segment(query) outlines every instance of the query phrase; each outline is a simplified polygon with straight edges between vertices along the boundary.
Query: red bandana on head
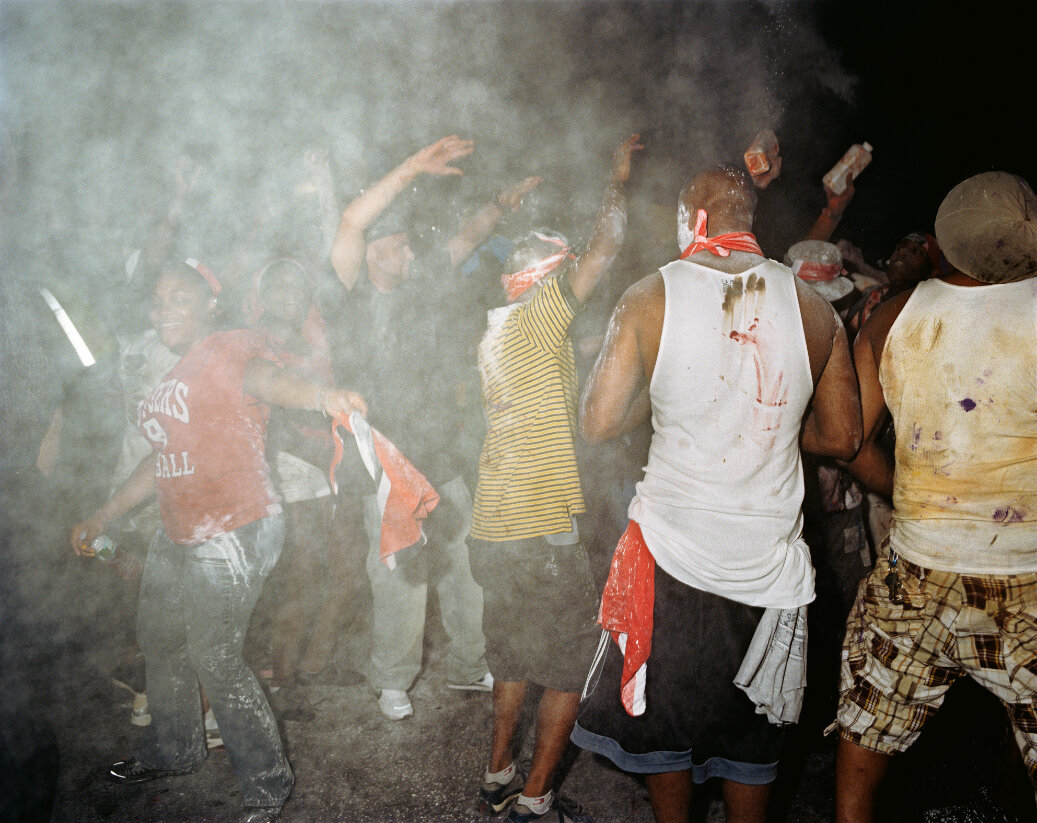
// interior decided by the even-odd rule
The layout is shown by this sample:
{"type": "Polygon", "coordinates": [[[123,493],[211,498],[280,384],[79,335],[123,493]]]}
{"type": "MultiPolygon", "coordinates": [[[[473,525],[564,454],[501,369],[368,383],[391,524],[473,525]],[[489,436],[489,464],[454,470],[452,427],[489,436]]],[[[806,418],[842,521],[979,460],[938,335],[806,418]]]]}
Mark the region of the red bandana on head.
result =
{"type": "Polygon", "coordinates": [[[752,232],[732,232],[721,234],[711,238],[706,236],[707,211],[698,208],[694,230],[693,241],[680,255],[680,259],[685,259],[699,251],[706,250],[720,257],[728,257],[731,251],[743,251],[752,253],[762,256],[763,252],[752,232]]]}
{"type": "Polygon", "coordinates": [[[539,240],[559,246],[561,250],[520,271],[502,275],[501,282],[504,289],[509,303],[514,301],[529,288],[557,268],[566,258],[575,259],[567,245],[559,239],[537,232],[532,232],[539,240]]]}
{"type": "Polygon", "coordinates": [[[214,272],[201,262],[193,258],[189,258],[184,261],[186,265],[196,270],[206,281],[213,293],[214,297],[219,297],[221,290],[221,285],[214,272]]]}

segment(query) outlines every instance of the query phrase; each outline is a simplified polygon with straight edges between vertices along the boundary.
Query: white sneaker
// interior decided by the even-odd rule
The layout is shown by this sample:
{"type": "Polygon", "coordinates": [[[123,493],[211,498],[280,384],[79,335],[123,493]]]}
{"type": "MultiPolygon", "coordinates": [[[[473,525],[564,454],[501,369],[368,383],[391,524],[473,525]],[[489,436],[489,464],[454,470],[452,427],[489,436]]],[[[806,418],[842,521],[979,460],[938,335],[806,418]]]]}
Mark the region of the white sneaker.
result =
{"type": "Polygon", "coordinates": [[[412,715],[414,711],[406,691],[390,689],[384,689],[379,692],[378,703],[379,708],[383,715],[392,720],[400,720],[412,715]]]}
{"type": "Polygon", "coordinates": [[[466,690],[484,692],[492,692],[494,680],[491,673],[487,672],[482,678],[470,683],[447,683],[447,688],[457,690],[466,690]]]}
{"type": "Polygon", "coordinates": [[[151,718],[146,693],[135,693],[130,721],[133,725],[140,726],[148,726],[151,722],[151,718]]]}

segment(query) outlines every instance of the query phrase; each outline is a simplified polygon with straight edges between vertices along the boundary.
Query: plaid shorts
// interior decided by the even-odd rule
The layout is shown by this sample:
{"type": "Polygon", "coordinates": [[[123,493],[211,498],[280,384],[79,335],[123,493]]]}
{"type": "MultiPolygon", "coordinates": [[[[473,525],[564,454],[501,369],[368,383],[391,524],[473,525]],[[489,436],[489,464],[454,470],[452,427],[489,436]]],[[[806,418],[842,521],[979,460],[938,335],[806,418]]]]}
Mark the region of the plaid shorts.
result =
{"type": "Polygon", "coordinates": [[[898,567],[903,587],[902,603],[893,602],[884,579],[891,569],[888,559],[880,558],[869,576],[861,581],[843,644],[838,725],[841,736],[867,749],[887,754],[905,751],[916,739],[926,721],[938,710],[950,685],[966,673],[1001,700],[1011,719],[1016,739],[1033,782],[1037,782],[1037,574],[984,576],[930,570],[900,559],[898,567]]]}

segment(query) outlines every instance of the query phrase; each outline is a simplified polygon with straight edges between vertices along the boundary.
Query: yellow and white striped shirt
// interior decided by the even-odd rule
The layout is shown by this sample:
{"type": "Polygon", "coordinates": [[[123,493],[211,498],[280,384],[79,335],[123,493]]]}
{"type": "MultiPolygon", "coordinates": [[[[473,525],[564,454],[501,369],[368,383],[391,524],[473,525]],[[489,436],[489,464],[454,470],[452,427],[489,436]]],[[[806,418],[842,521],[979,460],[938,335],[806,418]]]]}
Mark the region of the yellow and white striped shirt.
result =
{"type": "Polygon", "coordinates": [[[514,304],[490,312],[489,326],[478,351],[488,429],[479,461],[479,480],[475,498],[471,536],[488,541],[514,540],[570,531],[573,516],[585,511],[575,452],[577,408],[577,376],[572,345],[567,332],[579,306],[565,277],[550,279],[528,303],[514,304]]]}

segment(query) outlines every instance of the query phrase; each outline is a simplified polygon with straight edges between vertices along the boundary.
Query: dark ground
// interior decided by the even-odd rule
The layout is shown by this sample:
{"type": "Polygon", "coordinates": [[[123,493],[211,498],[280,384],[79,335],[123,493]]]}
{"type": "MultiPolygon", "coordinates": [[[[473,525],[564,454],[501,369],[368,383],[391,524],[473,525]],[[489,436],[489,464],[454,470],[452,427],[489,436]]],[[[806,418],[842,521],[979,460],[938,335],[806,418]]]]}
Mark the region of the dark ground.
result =
{"type": "MultiPolygon", "coordinates": [[[[142,730],[130,724],[129,694],[109,682],[118,631],[108,631],[118,597],[89,609],[86,596],[67,597],[77,584],[84,593],[120,583],[92,560],[58,559],[50,565],[53,587],[29,601],[19,598],[12,576],[5,575],[3,781],[0,804],[20,805],[2,820],[65,823],[160,821],[232,821],[239,808],[240,792],[224,749],[213,749],[204,767],[195,774],[126,788],[102,780],[105,765],[130,755],[142,730]],[[66,617],[48,620],[33,612],[59,601],[66,605],[66,617]],[[37,800],[37,815],[31,814],[31,798],[37,800]]],[[[486,756],[491,712],[489,694],[447,691],[440,664],[444,638],[431,603],[425,667],[411,693],[416,716],[394,723],[378,713],[374,697],[364,683],[312,684],[303,688],[318,715],[312,723],[281,723],[298,782],[282,817],[286,821],[479,821],[471,804],[486,756]]],[[[901,758],[883,792],[882,821],[1001,821],[1005,818],[979,811],[980,794],[995,784],[1003,724],[1001,708],[965,683],[953,690],[946,706],[913,750],[901,758]],[[971,817],[951,807],[972,802],[971,817]]],[[[800,727],[789,736],[789,749],[775,793],[775,821],[830,821],[834,791],[834,741],[819,734],[832,712],[824,674],[814,674],[815,689],[800,727]]],[[[576,755],[562,792],[577,801],[600,823],[646,823],[652,819],[644,785],[585,752],[576,755]]],[[[362,617],[343,639],[335,658],[342,669],[363,668],[368,630],[362,617]]],[[[716,786],[707,785],[698,795],[697,822],[724,820],[716,786]]]]}

